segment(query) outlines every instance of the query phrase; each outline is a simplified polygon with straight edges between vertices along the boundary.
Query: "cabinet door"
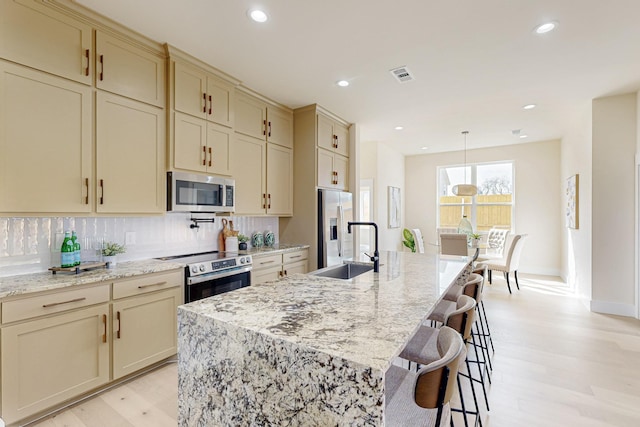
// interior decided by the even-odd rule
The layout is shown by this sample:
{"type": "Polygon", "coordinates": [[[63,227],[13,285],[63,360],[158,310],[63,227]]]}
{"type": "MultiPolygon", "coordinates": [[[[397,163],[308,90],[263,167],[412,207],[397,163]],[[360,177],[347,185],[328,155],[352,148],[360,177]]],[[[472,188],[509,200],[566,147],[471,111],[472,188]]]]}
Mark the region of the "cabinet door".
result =
{"type": "Polygon", "coordinates": [[[267,213],[273,215],[279,215],[281,216],[293,214],[293,154],[292,150],[268,143],[267,148],[267,213]]]}
{"type": "Polygon", "coordinates": [[[84,85],[0,60],[0,212],[20,212],[83,213],[91,211],[89,185],[93,181],[92,168],[92,125],[91,89],[84,85]]]}
{"type": "Polygon", "coordinates": [[[113,303],[113,325],[113,379],[117,379],[171,356],[177,353],[177,308],[182,302],[182,287],[176,287],[168,290],[126,299],[113,303]]]}
{"type": "Polygon", "coordinates": [[[174,154],[174,168],[200,172],[206,172],[208,156],[206,139],[208,126],[206,121],[192,116],[176,112],[174,115],[174,142],[173,146],[174,154]]]}
{"type": "Polygon", "coordinates": [[[262,270],[252,271],[251,274],[251,286],[256,285],[270,281],[278,280],[283,277],[282,265],[278,265],[278,266],[262,270]]]}
{"type": "Polygon", "coordinates": [[[207,101],[208,105],[206,113],[207,115],[207,120],[226,126],[231,127],[234,125],[234,90],[232,85],[214,77],[208,75],[207,80],[207,101]]]}
{"type": "Polygon", "coordinates": [[[336,146],[335,152],[348,158],[349,154],[349,132],[348,128],[339,123],[334,123],[333,130],[336,146]]]}
{"type": "Polygon", "coordinates": [[[226,175],[230,175],[230,155],[231,139],[233,136],[233,131],[229,128],[223,127],[212,123],[208,123],[207,128],[207,151],[208,159],[206,163],[207,167],[207,172],[215,174],[226,175]]]}
{"type": "Polygon", "coordinates": [[[293,149],[293,117],[292,113],[273,107],[267,107],[267,142],[274,143],[289,148],[293,149]]]}
{"type": "Polygon", "coordinates": [[[258,99],[241,92],[236,92],[235,105],[235,131],[260,139],[266,139],[266,104],[258,99]]]}
{"type": "Polygon", "coordinates": [[[317,117],[317,145],[322,148],[326,149],[330,151],[335,151],[335,146],[334,148],[335,143],[333,129],[333,125],[334,121],[324,115],[318,114],[317,117]]]}
{"type": "Polygon", "coordinates": [[[349,185],[349,178],[348,174],[349,168],[349,159],[335,153],[333,161],[333,167],[336,174],[336,182],[335,187],[343,190],[347,190],[349,185]]]}
{"type": "Polygon", "coordinates": [[[236,133],[231,149],[231,174],[235,180],[236,189],[235,193],[236,197],[236,214],[251,214],[256,215],[265,214],[266,210],[266,142],[236,133]]]}
{"type": "Polygon", "coordinates": [[[163,213],[166,205],[164,198],[165,193],[164,182],[165,169],[164,158],[164,129],[165,117],[163,109],[98,91],[96,116],[97,154],[96,167],[98,188],[97,203],[97,212],[120,213],[163,213]]]}
{"type": "Polygon", "coordinates": [[[307,260],[302,260],[304,261],[299,261],[294,263],[286,264],[283,267],[284,276],[287,276],[295,274],[306,274],[308,271],[307,260]]]}
{"type": "Polygon", "coordinates": [[[122,40],[97,31],[96,36],[96,87],[144,102],[161,107],[165,106],[165,73],[164,58],[144,50],[122,40]]]}
{"type": "Polygon", "coordinates": [[[329,152],[329,151],[318,148],[317,151],[317,184],[319,187],[332,188],[335,186],[335,172],[333,168],[333,153],[329,152]]]}
{"type": "Polygon", "coordinates": [[[0,5],[0,57],[89,85],[92,81],[91,53],[92,49],[92,31],[91,27],[70,17],[55,11],[37,2],[28,0],[1,0],[0,5]]]}
{"type": "Polygon", "coordinates": [[[174,62],[174,106],[175,110],[205,119],[207,112],[208,101],[206,97],[207,83],[207,74],[203,71],[195,67],[179,62],[174,62]]]}
{"type": "Polygon", "coordinates": [[[2,376],[2,418],[9,424],[43,410],[109,382],[109,338],[108,322],[109,304],[102,304],[97,306],[38,320],[26,322],[3,328],[1,336],[2,356],[1,362],[2,376]]]}

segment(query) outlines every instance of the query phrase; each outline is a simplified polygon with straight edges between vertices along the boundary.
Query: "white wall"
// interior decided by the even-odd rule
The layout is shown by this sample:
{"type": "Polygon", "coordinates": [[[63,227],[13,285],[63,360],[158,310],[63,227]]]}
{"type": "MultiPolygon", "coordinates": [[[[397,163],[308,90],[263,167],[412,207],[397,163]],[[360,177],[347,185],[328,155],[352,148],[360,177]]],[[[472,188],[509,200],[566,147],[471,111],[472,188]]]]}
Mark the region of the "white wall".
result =
{"type": "MultiPolygon", "coordinates": [[[[95,259],[95,249],[92,255],[89,250],[98,240],[107,240],[125,244],[125,232],[135,232],[136,243],[127,247],[127,253],[118,256],[123,260],[135,260],[170,255],[218,250],[217,238],[222,227],[220,217],[216,218],[215,223],[202,223],[198,229],[190,229],[190,213],[171,213],[162,216],[144,217],[44,217],[40,218],[0,217],[0,276],[7,276],[45,271],[52,266],[60,265],[60,249],[56,243],[56,234],[69,230],[76,230],[83,250],[83,260],[95,259]]],[[[242,234],[250,235],[254,232],[269,230],[274,232],[278,241],[278,220],[274,217],[232,217],[227,218],[233,221],[235,229],[240,230],[242,234]]],[[[209,217],[212,215],[196,214],[200,217],[209,217]]]]}
{"type": "MultiPolygon", "coordinates": [[[[515,232],[519,234],[527,233],[529,236],[521,258],[520,271],[540,274],[559,275],[561,268],[561,220],[560,215],[561,198],[557,188],[560,178],[560,140],[472,150],[467,150],[467,163],[480,163],[511,160],[515,165],[515,209],[514,218],[515,232]]],[[[406,223],[407,228],[421,228],[426,245],[425,249],[436,250],[428,242],[436,242],[437,212],[437,167],[442,166],[460,164],[463,157],[461,152],[449,152],[425,155],[408,156],[405,162],[406,182],[406,223]]]]}
{"type": "Polygon", "coordinates": [[[562,141],[561,156],[561,173],[559,187],[562,199],[561,213],[562,235],[562,269],[561,276],[576,293],[585,300],[586,305],[590,306],[592,289],[591,270],[592,244],[592,171],[591,167],[592,159],[592,107],[590,101],[582,107],[577,121],[570,126],[571,130],[566,134],[562,141]],[[566,195],[566,179],[575,174],[579,174],[579,229],[567,229],[564,224],[564,218],[567,200],[566,195]]]}
{"type": "Polygon", "coordinates": [[[635,209],[635,161],[638,119],[636,93],[606,97],[593,100],[592,145],[593,202],[592,207],[593,222],[592,227],[593,238],[592,253],[592,298],[591,307],[593,311],[633,316],[636,312],[635,281],[635,236],[636,232],[635,209]]]}
{"type": "Polygon", "coordinates": [[[378,224],[379,232],[379,250],[402,251],[402,230],[405,225],[405,202],[406,198],[405,183],[405,156],[385,144],[374,142],[367,142],[360,145],[360,179],[374,179],[374,221],[378,224]],[[402,215],[400,228],[388,229],[388,186],[400,187],[402,205],[401,209],[402,215]]]}

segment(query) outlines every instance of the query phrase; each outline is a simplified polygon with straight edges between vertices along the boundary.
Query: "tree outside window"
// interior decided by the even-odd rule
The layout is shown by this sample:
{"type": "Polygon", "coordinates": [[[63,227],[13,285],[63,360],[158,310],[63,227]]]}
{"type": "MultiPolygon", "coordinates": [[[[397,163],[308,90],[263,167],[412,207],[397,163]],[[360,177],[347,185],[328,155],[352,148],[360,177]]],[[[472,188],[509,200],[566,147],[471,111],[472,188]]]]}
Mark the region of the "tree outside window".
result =
{"type": "Polygon", "coordinates": [[[514,187],[513,183],[514,171],[513,161],[487,164],[469,164],[465,167],[459,166],[439,167],[438,192],[439,216],[438,221],[439,227],[456,227],[465,214],[477,232],[487,231],[494,227],[508,228],[512,229],[513,225],[514,187]],[[456,184],[475,184],[478,188],[478,194],[474,196],[455,196],[450,189],[456,184]]]}

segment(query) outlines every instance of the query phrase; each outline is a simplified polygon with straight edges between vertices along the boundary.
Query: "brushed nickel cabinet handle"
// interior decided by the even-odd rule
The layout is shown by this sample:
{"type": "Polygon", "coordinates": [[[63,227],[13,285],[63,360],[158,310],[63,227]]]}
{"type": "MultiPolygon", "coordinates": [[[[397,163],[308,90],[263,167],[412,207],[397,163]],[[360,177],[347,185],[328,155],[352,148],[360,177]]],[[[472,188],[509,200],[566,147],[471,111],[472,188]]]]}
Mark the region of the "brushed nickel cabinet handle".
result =
{"type": "Polygon", "coordinates": [[[86,300],[86,297],[79,297],[81,298],[77,298],[70,300],[59,302],[51,303],[42,305],[43,308],[46,308],[60,305],[72,303],[81,301],[86,300]]]}
{"type": "Polygon", "coordinates": [[[120,313],[118,310],[116,317],[117,317],[118,325],[118,329],[116,335],[118,340],[119,339],[121,338],[121,320],[120,313]]]}
{"type": "Polygon", "coordinates": [[[101,67],[101,72],[100,70],[99,80],[102,81],[103,81],[104,68],[104,64],[103,55],[101,55],[99,56],[99,60],[101,67]]]}
{"type": "Polygon", "coordinates": [[[85,69],[85,76],[89,76],[90,66],[90,53],[89,49],[86,49],[85,51],[85,55],[87,63],[87,65],[85,69]]]}
{"type": "Polygon", "coordinates": [[[294,256],[291,256],[290,259],[302,258],[300,257],[303,255],[298,255],[294,256]]]}
{"type": "Polygon", "coordinates": [[[276,262],[273,260],[269,260],[271,261],[266,261],[260,262],[260,265],[270,264],[276,262]]]}
{"type": "Polygon", "coordinates": [[[105,343],[107,342],[107,315],[105,314],[103,314],[103,318],[104,332],[102,338],[102,342],[105,343]]]}
{"type": "Polygon", "coordinates": [[[203,107],[203,113],[206,113],[207,109],[207,94],[205,93],[203,93],[204,106],[203,107]]]}
{"type": "Polygon", "coordinates": [[[140,285],[139,284],[138,289],[142,289],[150,287],[165,285],[168,282],[164,281],[161,281],[163,282],[151,283],[153,284],[140,285]]]}

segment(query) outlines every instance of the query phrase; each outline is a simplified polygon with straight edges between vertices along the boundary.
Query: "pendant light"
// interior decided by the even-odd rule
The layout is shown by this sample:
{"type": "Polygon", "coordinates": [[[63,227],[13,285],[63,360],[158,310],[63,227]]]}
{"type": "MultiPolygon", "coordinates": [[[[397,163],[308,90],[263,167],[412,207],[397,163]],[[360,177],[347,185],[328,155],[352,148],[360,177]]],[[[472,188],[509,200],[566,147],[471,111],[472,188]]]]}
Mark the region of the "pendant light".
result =
{"type": "Polygon", "coordinates": [[[457,196],[472,196],[476,195],[478,190],[476,186],[472,184],[466,184],[466,156],[467,136],[470,131],[463,131],[462,133],[464,136],[464,183],[453,186],[452,189],[453,194],[457,196]]]}

